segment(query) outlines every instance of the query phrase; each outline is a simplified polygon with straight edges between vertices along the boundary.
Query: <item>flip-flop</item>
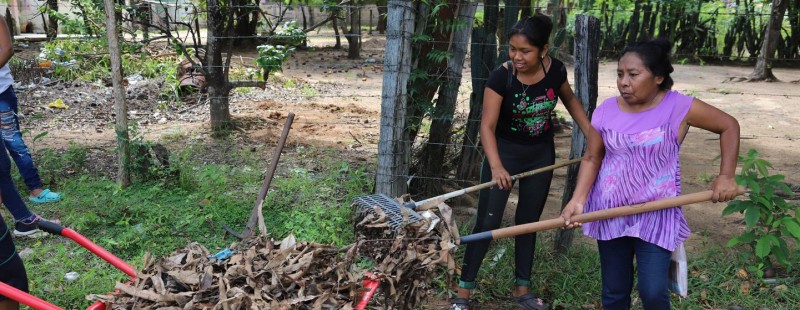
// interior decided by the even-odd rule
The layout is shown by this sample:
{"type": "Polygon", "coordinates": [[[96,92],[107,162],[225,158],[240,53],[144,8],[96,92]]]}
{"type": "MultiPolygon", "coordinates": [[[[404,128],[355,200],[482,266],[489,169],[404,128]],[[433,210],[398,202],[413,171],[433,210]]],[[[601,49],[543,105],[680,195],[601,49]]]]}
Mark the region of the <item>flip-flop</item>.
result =
{"type": "Polygon", "coordinates": [[[469,310],[470,308],[470,303],[468,299],[462,298],[455,298],[451,300],[451,305],[449,309],[452,310],[469,310]]]}
{"type": "Polygon", "coordinates": [[[32,202],[37,203],[43,203],[60,201],[61,200],[61,196],[59,193],[53,192],[48,189],[44,189],[39,195],[35,197],[29,196],[29,200],[32,202]]]}
{"type": "Polygon", "coordinates": [[[536,297],[529,293],[516,297],[511,297],[522,309],[537,310],[549,310],[548,306],[544,303],[542,299],[536,297]]]}

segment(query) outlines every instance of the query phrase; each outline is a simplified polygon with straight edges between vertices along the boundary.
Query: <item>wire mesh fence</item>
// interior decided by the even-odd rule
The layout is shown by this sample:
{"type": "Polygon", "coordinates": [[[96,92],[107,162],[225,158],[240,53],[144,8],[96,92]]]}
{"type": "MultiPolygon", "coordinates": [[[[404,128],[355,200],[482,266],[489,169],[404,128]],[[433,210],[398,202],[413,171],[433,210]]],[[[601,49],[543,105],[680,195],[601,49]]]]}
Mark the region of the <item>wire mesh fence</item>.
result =
{"type": "MultiPolygon", "coordinates": [[[[304,41],[282,66],[284,72],[266,80],[259,79],[258,54],[254,47],[237,47],[221,54],[232,59],[217,66],[201,63],[204,69],[220,68],[230,72],[231,80],[264,81],[264,88],[234,88],[227,97],[197,92],[178,99],[162,94],[167,81],[176,77],[147,78],[128,85],[129,118],[136,122],[140,137],[156,140],[166,137],[208,136],[211,101],[227,98],[232,119],[229,127],[260,134],[248,142],[270,144],[288,112],[298,114],[290,140],[299,145],[306,143],[332,151],[343,151],[373,159],[386,153],[378,149],[382,124],[396,119],[385,119],[381,114],[381,103],[389,98],[381,92],[387,74],[399,72],[405,68],[385,62],[386,41],[420,35],[406,32],[388,33],[378,25],[387,10],[393,7],[387,7],[338,5],[339,30],[325,25],[306,32],[304,41]],[[355,59],[347,58],[348,38],[361,44],[361,55],[355,59]],[[137,92],[137,86],[155,79],[149,91],[137,92]],[[359,17],[360,29],[350,33],[351,19],[359,17]]],[[[44,131],[48,134],[36,139],[36,144],[66,148],[65,139],[77,144],[112,150],[117,140],[113,129],[114,111],[107,81],[99,80],[80,82],[63,81],[42,83],[42,78],[58,70],[57,65],[47,71],[37,66],[39,59],[35,55],[16,66],[15,74],[23,84],[19,89],[23,117],[22,126],[32,128],[26,137],[31,140],[44,131]],[[69,105],[69,109],[54,108],[49,105],[59,99],[69,105]]],[[[421,129],[415,136],[394,139],[397,143],[419,151],[427,145],[440,146],[454,159],[463,148],[481,149],[477,140],[464,142],[463,133],[468,124],[481,121],[469,118],[471,94],[475,85],[483,85],[485,78],[475,77],[469,64],[472,60],[468,51],[460,84],[456,108],[452,115],[436,115],[434,102],[426,102],[418,126],[425,127],[436,121],[453,121],[452,139],[448,142],[430,142],[430,132],[421,129]]],[[[294,21],[306,29],[331,16],[331,7],[319,5],[287,6],[270,3],[233,7],[257,12],[273,22],[256,27],[256,31],[248,35],[219,34],[215,39],[255,40],[261,44],[288,37],[275,32],[285,22],[294,21]]],[[[722,81],[715,87],[684,84],[679,79],[675,90],[702,98],[713,97],[723,110],[732,102],[757,98],[794,102],[800,98],[800,91],[787,87],[773,89],[769,85],[757,87],[722,81]]],[[[172,23],[177,34],[150,41],[143,40],[142,28],[130,28],[137,23],[133,15],[125,17],[132,35],[124,36],[128,41],[167,46],[175,44],[203,49],[208,42],[204,22],[191,23],[192,14],[206,13],[187,3],[183,17],[165,15],[159,22],[172,23]],[[196,39],[188,39],[188,29],[195,29],[196,39]]],[[[771,110],[752,108],[763,116],[757,119],[740,118],[744,126],[759,126],[774,120],[773,129],[743,132],[743,146],[747,147],[752,140],[766,140],[768,144],[793,144],[796,140],[790,132],[780,132],[781,128],[794,128],[780,124],[789,110],[779,106],[771,110]]],[[[759,19],[770,17],[768,10],[742,12],[730,7],[701,10],[697,13],[708,18],[739,17],[759,19]]],[[[475,178],[461,179],[452,171],[457,165],[454,160],[444,161],[452,170],[443,176],[412,173],[390,176],[406,180],[427,180],[475,183],[475,178]]],[[[627,16],[634,13],[631,9],[570,7],[561,9],[569,13],[563,27],[569,31],[576,12],[598,15],[619,14],[627,16]]],[[[719,58],[720,54],[699,50],[690,54],[674,53],[673,60],[698,63],[695,59],[719,58]]],[[[683,166],[715,173],[712,153],[705,158],[685,162],[683,166]]],[[[612,72],[607,72],[599,86],[601,100],[616,93],[612,72]]],[[[689,144],[714,146],[714,134],[696,132],[689,136],[689,144]]],[[[796,175],[797,166],[776,157],[775,169],[779,174],[796,175]]],[[[564,121],[565,131],[556,135],[565,145],[559,149],[559,156],[566,157],[571,122],[564,121]]],[[[776,75],[790,83],[800,79],[796,70],[775,68],[776,75]]],[[[431,46],[448,46],[458,43],[434,36],[424,42],[431,46]]],[[[709,65],[677,66],[676,75],[686,71],[702,71],[709,65]]],[[[778,57],[789,68],[796,68],[800,62],[797,57],[778,57]]],[[[427,79],[447,79],[448,71],[427,72],[427,79]]],[[[396,96],[405,96],[406,104],[420,104],[407,91],[396,96]]],[[[726,59],[747,61],[755,58],[746,53],[726,59]]],[[[131,82],[140,68],[124,68],[131,82]]],[[[181,54],[178,50],[167,66],[177,66],[181,54]]],[[[471,49],[484,44],[502,50],[502,45],[471,42],[471,49]]],[[[620,49],[602,49],[601,55],[616,55],[620,49]]],[[[615,70],[613,56],[601,70],[615,70]]],[[[747,69],[739,67],[730,71],[745,76],[747,69]]],[[[77,54],[78,61],[92,61],[96,59],[77,54]]],[[[158,37],[164,33],[152,29],[148,37],[158,37]]],[[[401,23],[416,24],[418,19],[406,18],[401,23]]],[[[406,6],[416,14],[422,13],[417,6],[406,6]]],[[[533,7],[531,11],[547,11],[548,7],[533,7]]],[[[405,165],[414,164],[412,157],[405,159],[405,165]]],[[[83,37],[82,44],[97,44],[83,37]]],[[[482,4],[478,9],[479,15],[488,7],[482,4]]],[[[204,57],[198,57],[198,63],[206,62],[204,57]]]]}

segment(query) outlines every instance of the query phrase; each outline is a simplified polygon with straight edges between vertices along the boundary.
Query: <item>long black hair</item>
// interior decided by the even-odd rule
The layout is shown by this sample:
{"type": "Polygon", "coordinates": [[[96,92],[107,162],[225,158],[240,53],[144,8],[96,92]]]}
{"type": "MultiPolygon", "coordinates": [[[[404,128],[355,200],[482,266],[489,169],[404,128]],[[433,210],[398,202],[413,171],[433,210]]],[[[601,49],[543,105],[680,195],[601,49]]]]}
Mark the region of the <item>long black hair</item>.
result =
{"type": "Polygon", "coordinates": [[[663,81],[659,86],[660,89],[665,90],[670,89],[675,84],[670,75],[674,70],[670,58],[670,54],[673,44],[671,41],[665,38],[658,38],[649,41],[637,42],[631,44],[625,47],[621,57],[630,52],[636,53],[641,59],[644,65],[652,72],[654,76],[659,76],[663,77],[663,81]]]}
{"type": "Polygon", "coordinates": [[[549,16],[539,13],[538,13],[533,16],[528,17],[520,21],[512,28],[507,37],[510,38],[515,35],[520,34],[525,36],[531,45],[538,47],[542,51],[548,43],[550,34],[553,28],[553,24],[552,20],[549,16]]]}

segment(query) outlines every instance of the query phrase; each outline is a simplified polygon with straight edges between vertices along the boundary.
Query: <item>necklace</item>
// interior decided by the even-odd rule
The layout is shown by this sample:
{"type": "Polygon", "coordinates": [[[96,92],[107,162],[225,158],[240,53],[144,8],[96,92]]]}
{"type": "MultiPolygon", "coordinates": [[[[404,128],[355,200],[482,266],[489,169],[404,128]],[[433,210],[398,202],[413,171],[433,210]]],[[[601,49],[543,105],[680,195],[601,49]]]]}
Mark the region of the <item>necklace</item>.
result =
{"type": "Polygon", "coordinates": [[[525,100],[525,97],[527,97],[527,89],[534,84],[528,85],[527,85],[523,83],[517,78],[516,78],[519,83],[520,83],[522,87],[522,91],[521,93],[516,95],[515,97],[522,97],[522,100],[525,100]]]}

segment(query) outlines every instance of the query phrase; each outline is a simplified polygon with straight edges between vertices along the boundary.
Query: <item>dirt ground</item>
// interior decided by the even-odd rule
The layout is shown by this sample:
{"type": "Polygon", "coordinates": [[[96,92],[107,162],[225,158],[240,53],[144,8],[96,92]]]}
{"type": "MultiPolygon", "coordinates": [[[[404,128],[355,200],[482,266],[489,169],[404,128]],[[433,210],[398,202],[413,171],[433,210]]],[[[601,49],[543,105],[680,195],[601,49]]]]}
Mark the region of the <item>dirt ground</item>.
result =
{"type": "MultiPolygon", "coordinates": [[[[311,40],[314,49],[296,52],[276,79],[265,89],[237,90],[233,92],[231,111],[236,121],[243,125],[239,138],[245,143],[266,143],[270,145],[276,141],[288,113],[293,112],[297,115],[288,140],[288,146],[306,144],[343,151],[359,160],[372,160],[377,152],[380,118],[383,52],[385,41],[380,36],[364,37],[362,59],[348,61],[345,50],[331,50],[332,38],[311,40]]],[[[677,64],[674,73],[675,89],[703,100],[729,113],[739,120],[741,127],[741,152],[756,148],[763,157],[774,164],[774,173],[784,174],[791,184],[800,184],[800,115],[792,111],[800,101],[800,69],[775,69],[774,73],[782,81],[772,83],[726,82],[730,79],[749,75],[753,68],[677,64]]],[[[36,143],[40,146],[67,147],[70,142],[102,149],[113,146],[113,104],[108,87],[86,83],[62,82],[54,86],[29,88],[20,95],[23,115],[43,114],[44,118],[36,120],[23,120],[23,127],[35,132],[48,131],[48,135],[36,143]],[[71,109],[65,110],[47,108],[47,103],[62,97],[71,109]]],[[[172,149],[174,142],[208,138],[208,105],[201,103],[165,107],[155,95],[139,95],[141,84],[128,86],[132,118],[137,120],[143,134],[149,139],[162,141],[172,149]]],[[[718,172],[719,141],[716,135],[692,128],[682,147],[682,170],[683,192],[688,193],[709,189],[709,182],[718,172]]],[[[721,217],[724,204],[701,203],[685,206],[684,210],[694,233],[688,241],[689,250],[707,243],[722,244],[745,227],[739,216],[721,217]]],[[[616,61],[600,63],[599,78],[599,101],[616,94],[615,77],[616,61]]],[[[565,169],[557,171],[543,219],[555,218],[559,213],[565,169]]],[[[558,160],[565,159],[569,154],[570,132],[563,132],[556,137],[558,160]]],[[[466,96],[471,90],[471,83],[462,83],[459,113],[467,114],[466,96]]],[[[252,54],[243,53],[238,59],[243,64],[252,63],[252,54]]],[[[469,214],[470,205],[454,205],[462,214],[469,214]]],[[[506,218],[513,216],[513,205],[513,196],[506,218]]],[[[145,81],[150,88],[158,87],[158,81],[145,81]]],[[[469,81],[469,70],[467,65],[464,81],[469,81]]],[[[574,80],[570,65],[569,80],[574,80]]],[[[560,105],[561,115],[568,115],[560,105]]]]}

